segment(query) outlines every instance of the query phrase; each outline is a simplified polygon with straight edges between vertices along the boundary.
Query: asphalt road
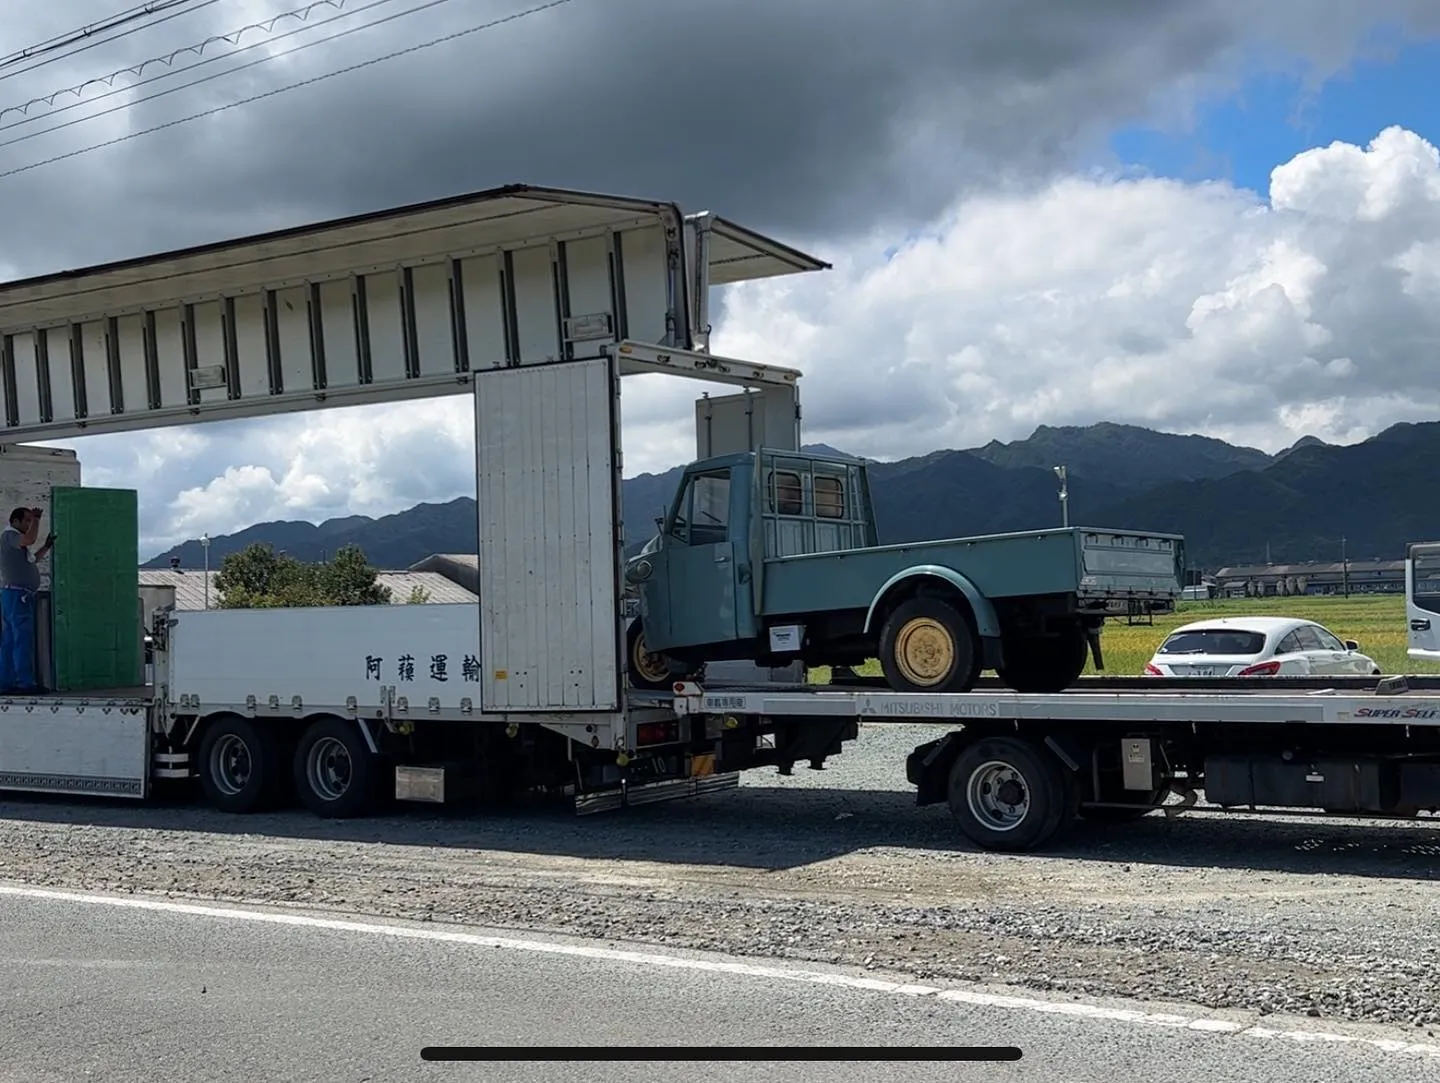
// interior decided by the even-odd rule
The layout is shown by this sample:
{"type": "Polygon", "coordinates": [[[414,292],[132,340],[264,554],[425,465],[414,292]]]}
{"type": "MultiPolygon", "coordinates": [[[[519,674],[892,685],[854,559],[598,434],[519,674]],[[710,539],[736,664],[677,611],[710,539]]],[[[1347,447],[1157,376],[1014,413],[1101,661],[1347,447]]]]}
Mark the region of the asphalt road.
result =
{"type": "Polygon", "coordinates": [[[883,1081],[974,1080],[1049,1083],[1152,1078],[1182,1070],[1196,1078],[1271,1083],[1434,1080],[1437,1058],[1373,1046],[1168,1026],[1124,1016],[1056,1014],[1086,1009],[1070,1000],[976,1003],[853,986],[863,973],[685,955],[590,942],[545,940],[435,924],[363,923],[365,918],[187,906],[158,910],[30,894],[0,894],[0,1080],[56,1080],[494,1080],[674,1080],[675,1064],[444,1065],[421,1062],[420,1047],[435,1044],[578,1045],[895,1046],[993,1044],[1020,1046],[1025,1058],[1017,1064],[714,1064],[702,1069],[713,1080],[883,1081]],[[825,973],[851,985],[818,983],[825,973]]]}

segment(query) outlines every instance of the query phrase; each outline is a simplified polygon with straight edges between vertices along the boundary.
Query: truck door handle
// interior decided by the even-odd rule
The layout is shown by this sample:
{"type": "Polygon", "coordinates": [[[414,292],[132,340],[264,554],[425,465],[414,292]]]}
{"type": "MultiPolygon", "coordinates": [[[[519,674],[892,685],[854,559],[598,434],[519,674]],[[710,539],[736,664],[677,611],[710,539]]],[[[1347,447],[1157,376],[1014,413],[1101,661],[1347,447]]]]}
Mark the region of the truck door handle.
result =
{"type": "Polygon", "coordinates": [[[721,551],[717,551],[714,557],[714,562],[718,564],[723,564],[729,562],[729,555],[721,551]]]}
{"type": "Polygon", "coordinates": [[[1410,629],[1414,631],[1428,631],[1431,627],[1431,621],[1428,619],[1412,619],[1410,622],[1410,629]]]}

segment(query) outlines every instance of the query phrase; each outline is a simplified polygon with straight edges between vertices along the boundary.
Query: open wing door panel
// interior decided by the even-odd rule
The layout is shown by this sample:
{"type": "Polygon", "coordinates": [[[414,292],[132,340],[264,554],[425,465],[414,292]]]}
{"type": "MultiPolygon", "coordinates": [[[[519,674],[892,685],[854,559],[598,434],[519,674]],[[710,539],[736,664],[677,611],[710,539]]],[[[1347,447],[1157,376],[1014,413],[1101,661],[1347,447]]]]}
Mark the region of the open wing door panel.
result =
{"type": "Polygon", "coordinates": [[[494,370],[477,374],[475,389],[479,550],[481,701],[489,712],[614,711],[620,707],[619,521],[618,378],[613,360],[598,360],[494,370]]]}
{"type": "Polygon", "coordinates": [[[1440,660],[1440,542],[1412,543],[1407,546],[1406,567],[1406,605],[1408,654],[1410,658],[1425,660],[1440,660]]]}

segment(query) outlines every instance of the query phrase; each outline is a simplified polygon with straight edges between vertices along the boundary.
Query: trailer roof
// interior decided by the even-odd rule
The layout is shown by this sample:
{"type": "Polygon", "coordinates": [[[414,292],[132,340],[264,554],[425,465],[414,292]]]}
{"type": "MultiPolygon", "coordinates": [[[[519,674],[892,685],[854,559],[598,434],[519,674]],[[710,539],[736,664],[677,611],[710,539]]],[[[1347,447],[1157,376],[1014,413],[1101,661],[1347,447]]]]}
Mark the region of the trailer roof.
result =
{"type": "MultiPolygon", "coordinates": [[[[466,250],[483,252],[539,236],[589,235],[595,231],[652,223],[658,216],[680,220],[679,208],[665,202],[516,184],[502,187],[83,268],[0,283],[0,328],[18,328],[75,321],[98,312],[170,303],[174,298],[231,295],[287,281],[313,281],[367,267],[382,268],[466,250]]],[[[724,219],[714,217],[709,259],[713,283],[722,284],[829,268],[825,262],[724,219]]]]}

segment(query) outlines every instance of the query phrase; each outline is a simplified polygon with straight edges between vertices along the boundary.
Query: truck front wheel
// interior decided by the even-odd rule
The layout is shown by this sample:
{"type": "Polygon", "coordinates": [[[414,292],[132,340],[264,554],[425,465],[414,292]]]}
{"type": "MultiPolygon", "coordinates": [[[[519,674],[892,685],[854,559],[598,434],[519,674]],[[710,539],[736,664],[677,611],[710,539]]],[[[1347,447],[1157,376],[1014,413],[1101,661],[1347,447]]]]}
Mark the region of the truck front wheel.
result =
{"type": "Polygon", "coordinates": [[[1088,646],[1083,630],[1077,627],[1052,636],[1006,638],[1003,643],[1004,665],[997,670],[997,674],[1005,685],[1017,692],[1042,694],[1060,692],[1070,687],[1083,673],[1088,657],[1088,646]]]}
{"type": "Polygon", "coordinates": [[[631,623],[627,633],[627,666],[630,684],[637,689],[664,691],[670,690],[675,679],[672,667],[664,655],[650,652],[646,646],[642,622],[637,618],[631,623]]]}
{"type": "Polygon", "coordinates": [[[917,597],[902,603],[885,619],[880,638],[880,659],[886,683],[893,689],[902,692],[966,692],[974,687],[979,671],[975,634],[966,618],[950,604],[935,597],[917,597]]]}

